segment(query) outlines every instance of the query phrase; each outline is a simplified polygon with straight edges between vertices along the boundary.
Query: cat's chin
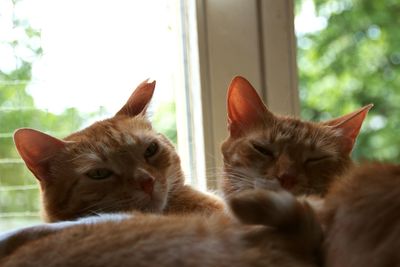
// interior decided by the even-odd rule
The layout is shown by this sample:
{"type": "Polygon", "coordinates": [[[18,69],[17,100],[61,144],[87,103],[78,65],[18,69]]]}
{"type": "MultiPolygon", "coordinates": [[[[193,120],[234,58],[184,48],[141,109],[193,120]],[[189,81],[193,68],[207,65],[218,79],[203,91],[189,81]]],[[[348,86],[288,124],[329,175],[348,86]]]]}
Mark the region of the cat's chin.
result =
{"type": "Polygon", "coordinates": [[[166,206],[166,197],[161,196],[157,195],[155,196],[153,195],[152,197],[148,199],[148,202],[144,205],[143,206],[142,212],[151,213],[162,213],[164,210],[166,206]]]}

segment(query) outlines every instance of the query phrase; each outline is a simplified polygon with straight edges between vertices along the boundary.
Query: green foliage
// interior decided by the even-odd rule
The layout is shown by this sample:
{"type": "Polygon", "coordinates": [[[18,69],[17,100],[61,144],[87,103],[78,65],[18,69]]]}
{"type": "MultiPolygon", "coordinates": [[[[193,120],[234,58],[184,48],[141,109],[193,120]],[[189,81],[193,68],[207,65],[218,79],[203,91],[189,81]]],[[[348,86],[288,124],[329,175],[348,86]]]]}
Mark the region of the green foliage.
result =
{"type": "Polygon", "coordinates": [[[321,31],[298,36],[298,55],[299,77],[302,117],[306,119],[322,120],[332,116],[339,116],[354,110],[369,103],[375,104],[363,128],[353,155],[357,159],[392,161],[400,161],[400,33],[399,29],[400,15],[400,2],[392,0],[373,1],[367,0],[313,0],[316,6],[317,14],[325,18],[328,25],[321,31]]]}
{"type": "MultiPolygon", "coordinates": [[[[33,176],[19,158],[12,139],[12,134],[17,128],[26,127],[40,129],[60,137],[78,129],[87,117],[74,108],[66,109],[62,114],[54,114],[45,110],[36,109],[33,97],[27,93],[26,89],[31,79],[32,73],[32,63],[42,55],[42,48],[37,44],[40,37],[40,32],[30,27],[28,22],[14,17],[13,22],[15,31],[23,32],[25,36],[16,35],[21,39],[4,40],[0,39],[0,43],[5,43],[15,48],[23,48],[32,52],[28,59],[14,55],[16,62],[16,68],[11,71],[0,70],[0,230],[14,227],[39,221],[39,200],[38,187],[33,176]]],[[[14,0],[14,4],[19,2],[14,0]]]]}
{"type": "Polygon", "coordinates": [[[162,133],[176,145],[177,143],[177,131],[176,127],[175,108],[175,103],[173,102],[168,102],[170,103],[165,103],[160,105],[156,111],[154,116],[152,118],[152,123],[155,129],[160,132],[162,133]]]}

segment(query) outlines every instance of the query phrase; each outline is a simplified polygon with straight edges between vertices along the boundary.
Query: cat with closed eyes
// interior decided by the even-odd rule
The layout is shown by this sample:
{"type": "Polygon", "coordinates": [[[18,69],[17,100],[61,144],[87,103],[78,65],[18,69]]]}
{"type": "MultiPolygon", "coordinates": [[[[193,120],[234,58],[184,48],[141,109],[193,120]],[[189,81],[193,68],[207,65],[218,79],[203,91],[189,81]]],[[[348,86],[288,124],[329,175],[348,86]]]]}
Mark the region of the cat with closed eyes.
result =
{"type": "Polygon", "coordinates": [[[224,177],[222,187],[226,196],[245,189],[258,188],[272,183],[276,183],[296,195],[311,194],[323,195],[332,181],[346,171],[352,164],[350,155],[360,129],[367,114],[372,105],[368,105],[356,111],[338,118],[323,122],[315,122],[303,121],[292,117],[275,115],[266,107],[251,84],[243,77],[237,76],[232,81],[229,87],[227,100],[229,136],[224,142],[221,147],[224,163],[224,177]]]}
{"type": "Polygon", "coordinates": [[[125,105],[111,118],[97,122],[86,128],[61,139],[56,138],[36,130],[26,128],[17,130],[14,135],[15,145],[26,165],[38,180],[41,191],[43,219],[48,222],[71,220],[99,213],[136,211],[156,213],[189,213],[196,212],[208,214],[225,209],[220,199],[210,194],[202,193],[184,184],[184,176],[181,169],[180,160],[172,144],[161,134],[156,132],[147,118],[145,113],[154,92],[155,82],[150,83],[146,81],[137,87],[125,105]]]}

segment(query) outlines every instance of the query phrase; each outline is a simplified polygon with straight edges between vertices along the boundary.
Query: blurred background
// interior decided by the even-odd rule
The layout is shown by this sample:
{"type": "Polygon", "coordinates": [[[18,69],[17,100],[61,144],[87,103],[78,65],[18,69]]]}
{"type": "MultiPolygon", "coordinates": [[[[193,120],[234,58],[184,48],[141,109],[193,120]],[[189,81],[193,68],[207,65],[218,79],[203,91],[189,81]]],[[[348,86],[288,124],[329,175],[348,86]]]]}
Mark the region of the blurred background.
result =
{"type": "Polygon", "coordinates": [[[295,23],[297,39],[297,52],[301,114],[303,119],[319,120],[326,119],[331,116],[339,116],[356,109],[368,103],[375,105],[369,114],[361,134],[358,139],[356,148],[353,152],[353,158],[360,160],[370,160],[374,159],[384,161],[399,162],[400,156],[400,18],[400,1],[396,0],[371,1],[365,0],[302,0],[295,3],[296,18],[295,23]],[[329,114],[321,111],[329,109],[329,114]]]}
{"type": "MultiPolygon", "coordinates": [[[[157,88],[155,98],[150,109],[151,119],[156,129],[164,133],[178,146],[178,141],[176,103],[177,95],[184,94],[179,88],[184,87],[188,69],[187,49],[197,49],[188,45],[188,29],[183,26],[186,15],[182,1],[165,0],[137,1],[115,1],[40,0],[36,1],[20,0],[0,0],[0,231],[39,222],[39,202],[38,185],[19,157],[12,140],[13,131],[20,127],[29,127],[41,130],[61,138],[98,120],[111,116],[122,106],[138,83],[147,78],[157,79],[157,88]]],[[[376,160],[398,162],[400,158],[400,1],[396,0],[371,1],[367,0],[297,0],[294,7],[297,48],[298,84],[301,118],[308,120],[318,121],[348,113],[368,103],[374,103],[375,107],[371,110],[353,153],[355,160],[376,160]]]]}

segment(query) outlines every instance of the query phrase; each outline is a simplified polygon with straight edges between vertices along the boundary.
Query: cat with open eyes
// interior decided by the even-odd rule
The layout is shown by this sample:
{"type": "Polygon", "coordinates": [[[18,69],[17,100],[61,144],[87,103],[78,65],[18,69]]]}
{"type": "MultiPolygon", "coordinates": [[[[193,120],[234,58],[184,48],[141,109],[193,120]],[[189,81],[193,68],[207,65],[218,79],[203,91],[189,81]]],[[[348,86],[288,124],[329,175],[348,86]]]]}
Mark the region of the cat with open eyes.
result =
{"type": "Polygon", "coordinates": [[[200,192],[185,184],[179,158],[172,144],[161,134],[156,132],[145,115],[146,109],[153,95],[155,82],[149,83],[145,81],[137,87],[127,102],[114,117],[96,123],[61,140],[36,130],[24,128],[16,131],[14,137],[16,147],[26,165],[39,181],[42,201],[42,217],[47,222],[66,221],[54,226],[50,224],[26,229],[21,229],[6,234],[0,242],[0,257],[2,256],[1,249],[6,243],[9,253],[28,242],[61,230],[66,227],[83,223],[79,219],[94,215],[102,215],[96,219],[88,218],[93,223],[105,217],[111,220],[118,220],[121,215],[137,211],[146,213],[169,214],[192,214],[197,213],[207,215],[225,211],[224,202],[215,195],[200,192]],[[8,242],[9,237],[14,241],[8,242]]]}
{"type": "Polygon", "coordinates": [[[73,133],[62,140],[33,129],[20,129],[15,132],[14,139],[16,147],[23,160],[39,182],[41,190],[43,219],[48,222],[70,220],[99,213],[136,211],[158,213],[211,213],[225,209],[223,203],[219,198],[195,190],[189,186],[184,184],[184,176],[181,169],[180,160],[172,144],[161,134],[156,132],[146,117],[145,112],[154,92],[155,82],[149,83],[145,81],[137,87],[125,105],[118,111],[114,117],[98,122],[80,131],[73,133]]]}
{"type": "Polygon", "coordinates": [[[284,188],[297,195],[306,194],[316,194],[323,195],[334,178],[344,173],[352,164],[350,155],[363,121],[372,105],[368,105],[354,112],[332,120],[317,123],[305,121],[290,117],[276,115],[267,109],[253,87],[245,78],[239,76],[234,78],[229,87],[227,103],[228,107],[228,123],[230,136],[224,141],[221,148],[224,161],[224,177],[222,187],[226,196],[247,189],[262,187],[269,183],[277,182],[284,188]]]}

